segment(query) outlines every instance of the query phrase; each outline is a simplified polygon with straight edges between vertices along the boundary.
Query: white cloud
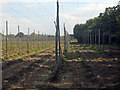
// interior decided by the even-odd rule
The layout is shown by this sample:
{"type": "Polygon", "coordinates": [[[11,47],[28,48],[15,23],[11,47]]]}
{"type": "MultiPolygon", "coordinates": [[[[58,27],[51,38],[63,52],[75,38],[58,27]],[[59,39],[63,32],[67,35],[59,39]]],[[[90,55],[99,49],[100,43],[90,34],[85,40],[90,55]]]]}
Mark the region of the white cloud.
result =
{"type": "Polygon", "coordinates": [[[9,5],[9,3],[7,2],[0,2],[0,7],[5,7],[9,5]]]}
{"type": "Polygon", "coordinates": [[[75,24],[80,23],[78,24],[83,23],[87,22],[85,21],[91,18],[93,18],[99,16],[99,12],[100,13],[104,12],[106,7],[112,7],[116,5],[114,4],[100,3],[101,4],[95,3],[91,3],[87,5],[87,6],[79,8],[77,8],[73,11],[72,11],[68,14],[64,13],[60,14],[60,20],[62,23],[61,24],[65,22],[66,24],[67,29],[69,33],[73,33],[73,28],[75,24]]]}
{"type": "Polygon", "coordinates": [[[36,31],[41,30],[39,31],[44,32],[44,28],[42,24],[41,23],[37,23],[33,22],[30,20],[24,18],[20,19],[19,17],[19,19],[15,18],[10,15],[6,13],[3,13],[1,14],[2,16],[1,15],[2,19],[0,23],[2,26],[0,27],[1,33],[3,29],[5,32],[5,22],[8,21],[9,28],[8,32],[9,30],[9,34],[10,32],[16,34],[17,34],[17,28],[19,24],[20,28],[20,31],[25,33],[26,34],[27,34],[28,28],[29,26],[30,30],[30,33],[32,33],[35,29],[36,31]]]}
{"type": "Polygon", "coordinates": [[[75,16],[74,16],[67,14],[64,13],[60,14],[60,20],[61,24],[60,22],[61,29],[61,33],[63,36],[64,31],[63,33],[63,23],[67,24],[66,25],[66,31],[67,29],[68,33],[72,33],[73,32],[73,28],[76,23],[80,23],[78,21],[79,18],[75,16]]]}
{"type": "Polygon", "coordinates": [[[78,16],[77,15],[80,17],[87,17],[92,18],[99,15],[99,13],[100,13],[104,12],[106,7],[111,7],[115,5],[116,4],[111,4],[103,3],[105,4],[101,3],[103,4],[95,3],[91,3],[86,6],[87,7],[78,8],[74,11],[72,12],[74,16],[78,16]]]}
{"type": "MultiPolygon", "coordinates": [[[[19,2],[17,1],[22,2],[39,2],[37,1],[42,2],[56,2],[56,0],[0,0],[0,2],[19,2]]],[[[106,2],[117,1],[119,0],[105,0],[107,1],[103,0],[58,0],[61,2],[88,2],[92,1],[96,2],[100,1],[98,2],[106,2]]]]}
{"type": "Polygon", "coordinates": [[[29,23],[31,23],[31,21],[27,19],[20,19],[20,22],[29,23]]]}
{"type": "Polygon", "coordinates": [[[36,7],[40,6],[40,4],[38,3],[27,3],[23,5],[28,8],[29,8],[33,7],[31,8],[36,7]]]}
{"type": "MultiPolygon", "coordinates": [[[[85,7],[77,8],[73,11],[72,10],[69,14],[64,12],[65,13],[60,13],[60,21],[61,31],[63,35],[63,23],[66,23],[66,28],[69,33],[73,33],[73,28],[75,24],[80,23],[85,23],[85,21],[89,19],[99,15],[99,13],[104,12],[105,8],[108,7],[113,6],[116,4],[108,3],[105,1],[105,4],[102,0],[101,2],[103,3],[94,2],[93,4],[93,1],[89,1],[92,3],[90,3],[86,6],[85,7]]],[[[20,30],[25,33],[27,34],[27,28],[30,27],[30,31],[33,32],[34,28],[37,32],[37,30],[40,30],[41,33],[45,33],[46,32],[52,34],[54,34],[55,30],[53,22],[54,21],[50,19],[52,18],[47,19],[49,20],[48,23],[50,24],[43,23],[45,21],[41,22],[33,22],[30,20],[23,18],[18,18],[20,19],[11,16],[11,15],[4,13],[2,15],[2,30],[5,30],[5,21],[8,20],[9,22],[9,32],[15,33],[16,35],[17,31],[17,25],[20,25],[20,30]],[[50,20],[50,23],[49,22],[50,20]]],[[[28,8],[34,7],[38,7],[39,3],[27,3],[23,5],[28,8]]],[[[85,2],[86,1],[80,0],[79,1],[83,2],[81,1],[85,2]]],[[[6,2],[6,6],[8,6],[7,4],[6,2]]],[[[76,1],[71,1],[74,2],[76,1]]],[[[41,1],[43,0],[39,0],[41,1]]],[[[86,2],[88,2],[87,0],[86,2]]]]}

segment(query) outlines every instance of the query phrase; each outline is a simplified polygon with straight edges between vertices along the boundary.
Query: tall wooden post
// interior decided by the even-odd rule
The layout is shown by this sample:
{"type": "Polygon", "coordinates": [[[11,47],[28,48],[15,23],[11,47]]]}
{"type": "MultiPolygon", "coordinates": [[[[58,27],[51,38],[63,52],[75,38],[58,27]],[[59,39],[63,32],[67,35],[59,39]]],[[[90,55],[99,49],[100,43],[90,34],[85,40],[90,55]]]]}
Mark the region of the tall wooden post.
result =
{"type": "Polygon", "coordinates": [[[6,55],[7,57],[8,49],[8,21],[6,21],[6,55]]]}
{"type": "Polygon", "coordinates": [[[38,49],[40,47],[39,42],[39,30],[38,33],[38,49]]]}
{"type": "Polygon", "coordinates": [[[90,44],[90,38],[89,40],[90,36],[90,33],[88,31],[88,44],[90,44]]]}
{"type": "MultiPolygon", "coordinates": [[[[60,32],[59,32],[59,3],[58,3],[58,0],[57,0],[57,18],[56,18],[56,21],[57,23],[56,23],[55,26],[56,27],[56,37],[55,37],[55,41],[57,42],[55,43],[55,52],[56,52],[56,71],[58,67],[58,37],[60,39],[59,35],[60,35],[60,32]],[[56,25],[57,24],[57,25],[56,25]]],[[[59,55],[60,55],[60,50],[59,50],[59,55]]],[[[59,43],[60,44],[60,42],[59,43]]],[[[54,22],[55,23],[55,22],[54,22]]],[[[60,49],[60,48],[59,49],[60,49]]]]}
{"type": "Polygon", "coordinates": [[[34,33],[33,38],[34,42],[33,40],[33,45],[36,49],[35,40],[36,42],[35,35],[35,30],[32,32],[34,33]]]}
{"type": "Polygon", "coordinates": [[[58,44],[58,31],[56,27],[56,31],[55,42],[55,46],[56,58],[56,70],[58,66],[58,46],[57,48],[58,44]]]}
{"type": "Polygon", "coordinates": [[[100,45],[100,28],[99,30],[99,47],[100,45]]]}
{"type": "Polygon", "coordinates": [[[67,51],[66,46],[66,32],[65,23],[64,26],[64,52],[66,52],[67,51]]]}
{"type": "Polygon", "coordinates": [[[18,35],[18,40],[19,50],[19,54],[21,51],[20,39],[21,35],[20,34],[20,29],[18,24],[18,33],[19,37],[18,35]]]}
{"type": "Polygon", "coordinates": [[[42,49],[43,47],[43,32],[42,34],[42,49]]]}
{"type": "Polygon", "coordinates": [[[28,29],[28,34],[27,45],[28,51],[29,49],[29,27],[28,29]]]}
{"type": "Polygon", "coordinates": [[[11,34],[8,34],[8,38],[10,43],[10,48],[12,45],[12,41],[11,43],[12,39],[11,40],[12,36],[11,32],[8,32],[11,34]]]}
{"type": "Polygon", "coordinates": [[[103,53],[104,51],[104,30],[103,32],[103,53]]]}
{"type": "Polygon", "coordinates": [[[101,42],[100,44],[101,39],[100,41],[101,37],[100,39],[101,34],[100,33],[100,28],[98,34],[99,32],[98,36],[99,34],[99,49],[100,51],[100,46],[101,42]]]}
{"type": "Polygon", "coordinates": [[[96,29],[95,31],[95,46],[96,44],[96,29]]]}
{"type": "Polygon", "coordinates": [[[3,33],[2,40],[2,48],[3,46],[2,50],[4,51],[4,46],[3,48],[4,44],[4,30],[1,32],[3,33]]]}
{"type": "Polygon", "coordinates": [[[92,40],[91,34],[91,30],[90,33],[90,46],[91,44],[91,38],[92,40]]]}
{"type": "Polygon", "coordinates": [[[59,4],[58,0],[57,1],[57,26],[58,34],[59,46],[59,58],[61,53],[61,52],[60,39],[60,34],[59,21],[59,4]]]}
{"type": "Polygon", "coordinates": [[[111,55],[111,35],[110,24],[109,26],[109,51],[111,55]]]}

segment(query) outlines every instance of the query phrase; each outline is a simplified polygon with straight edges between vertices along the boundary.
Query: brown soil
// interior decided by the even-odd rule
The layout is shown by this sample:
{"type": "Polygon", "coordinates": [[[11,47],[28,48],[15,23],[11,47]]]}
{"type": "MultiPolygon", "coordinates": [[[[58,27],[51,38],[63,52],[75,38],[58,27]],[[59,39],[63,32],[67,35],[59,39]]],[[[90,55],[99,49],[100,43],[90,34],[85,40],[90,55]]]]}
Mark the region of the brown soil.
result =
{"type": "Polygon", "coordinates": [[[3,76],[3,81],[2,79],[3,85],[3,89],[10,88],[27,88],[31,89],[40,88],[119,88],[120,84],[119,82],[120,76],[119,72],[120,68],[119,64],[118,66],[119,59],[116,60],[115,55],[110,57],[106,55],[102,55],[99,53],[92,50],[84,50],[78,45],[76,45],[77,49],[77,52],[74,48],[72,44],[71,47],[72,51],[68,51],[67,56],[70,56],[64,58],[64,61],[58,70],[58,73],[55,79],[59,78],[59,79],[54,81],[50,81],[51,76],[52,76],[55,69],[55,54],[53,53],[55,49],[54,48],[48,49],[41,51],[36,55],[32,54],[24,57],[25,59],[24,61],[20,59],[16,59],[11,61],[8,61],[4,62],[3,67],[3,72],[2,70],[3,76]]]}
{"type": "Polygon", "coordinates": [[[47,52],[46,50],[42,51],[38,54],[35,56],[30,57],[30,56],[25,57],[26,60],[22,61],[19,61],[16,63],[16,60],[12,60],[12,61],[7,63],[10,63],[5,66],[2,67],[4,67],[2,72],[3,78],[2,76],[3,81],[2,79],[3,85],[3,89],[8,88],[15,88],[19,87],[26,88],[34,88],[40,86],[38,85],[42,85],[40,83],[44,84],[46,83],[45,81],[43,82],[44,79],[48,77],[48,76],[51,72],[54,64],[55,62],[55,57],[53,53],[52,55],[49,53],[53,52],[54,48],[50,48],[52,49],[47,49],[47,52]],[[15,62],[15,63],[11,63],[11,62],[15,62]]]}

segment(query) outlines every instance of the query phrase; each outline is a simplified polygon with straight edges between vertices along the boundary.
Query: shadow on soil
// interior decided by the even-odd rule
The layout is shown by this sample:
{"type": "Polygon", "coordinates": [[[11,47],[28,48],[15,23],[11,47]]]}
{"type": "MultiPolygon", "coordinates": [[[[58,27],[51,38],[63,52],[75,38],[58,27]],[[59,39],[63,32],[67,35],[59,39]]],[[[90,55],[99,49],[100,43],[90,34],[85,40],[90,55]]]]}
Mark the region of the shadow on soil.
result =
{"type": "Polygon", "coordinates": [[[80,47],[79,45],[78,47],[78,43],[74,42],[72,43],[70,43],[76,47],[76,48],[75,52],[68,52],[66,56],[68,60],[69,59],[73,60],[71,62],[71,63],[75,62],[79,64],[83,67],[85,71],[84,72],[86,79],[87,77],[89,81],[90,79],[92,83],[98,83],[100,88],[119,88],[120,82],[119,84],[120,77],[119,77],[120,75],[119,70],[120,72],[119,60],[118,56],[115,52],[111,52],[110,56],[108,53],[109,52],[103,52],[105,53],[99,52],[92,52],[88,50],[88,51],[83,50],[82,53],[80,47]],[[74,59],[78,60],[79,61],[74,61],[74,59]]]}

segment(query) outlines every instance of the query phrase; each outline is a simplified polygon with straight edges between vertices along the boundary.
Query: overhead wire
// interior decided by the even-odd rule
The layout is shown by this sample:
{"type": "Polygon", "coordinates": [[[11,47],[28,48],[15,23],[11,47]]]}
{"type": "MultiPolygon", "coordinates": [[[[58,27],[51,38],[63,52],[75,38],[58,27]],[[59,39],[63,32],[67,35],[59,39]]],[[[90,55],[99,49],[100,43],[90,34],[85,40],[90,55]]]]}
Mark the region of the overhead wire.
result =
{"type": "MultiPolygon", "coordinates": [[[[97,5],[96,3],[94,10],[93,9],[94,13],[92,12],[88,15],[93,16],[94,15],[96,10],[98,7],[100,3],[99,1],[97,5]]],[[[63,4],[62,2],[61,6],[63,14],[64,13],[63,4]]],[[[70,26],[72,25],[69,25],[68,21],[67,21],[65,17],[64,19],[68,26],[70,26]]],[[[77,5],[79,8],[79,3],[80,3],[78,0],[77,5]]],[[[79,15],[80,11],[79,13],[78,11],[78,17],[79,15]]],[[[86,3],[88,3],[87,1],[86,3]]],[[[85,5],[85,2],[84,3],[85,5]]],[[[92,2],[91,1],[91,3],[92,3],[92,2]]]]}
{"type": "MultiPolygon", "coordinates": [[[[21,7],[25,8],[29,13],[36,17],[41,17],[33,12],[33,11],[26,7],[24,5],[22,2],[17,2],[20,6],[21,4],[21,7]]],[[[48,17],[52,17],[53,20],[53,15],[50,15],[50,13],[46,15],[50,16],[48,17]]],[[[40,4],[39,1],[38,4],[40,4]]],[[[46,11],[48,10],[43,10],[46,11]]],[[[43,6],[43,8],[44,8],[44,7],[43,6]]],[[[48,13],[48,12],[47,11],[47,13],[48,13]]],[[[30,16],[29,15],[29,17],[30,17],[30,16]]]]}
{"type": "MultiPolygon", "coordinates": [[[[64,24],[66,21],[67,24],[65,25],[71,27],[71,26],[67,20],[68,19],[64,18],[64,22],[65,20],[64,24]]],[[[61,9],[64,14],[65,12],[64,13],[63,3],[65,2],[62,2],[61,5],[61,9]]],[[[69,30],[66,31],[69,32],[69,30]]]]}

